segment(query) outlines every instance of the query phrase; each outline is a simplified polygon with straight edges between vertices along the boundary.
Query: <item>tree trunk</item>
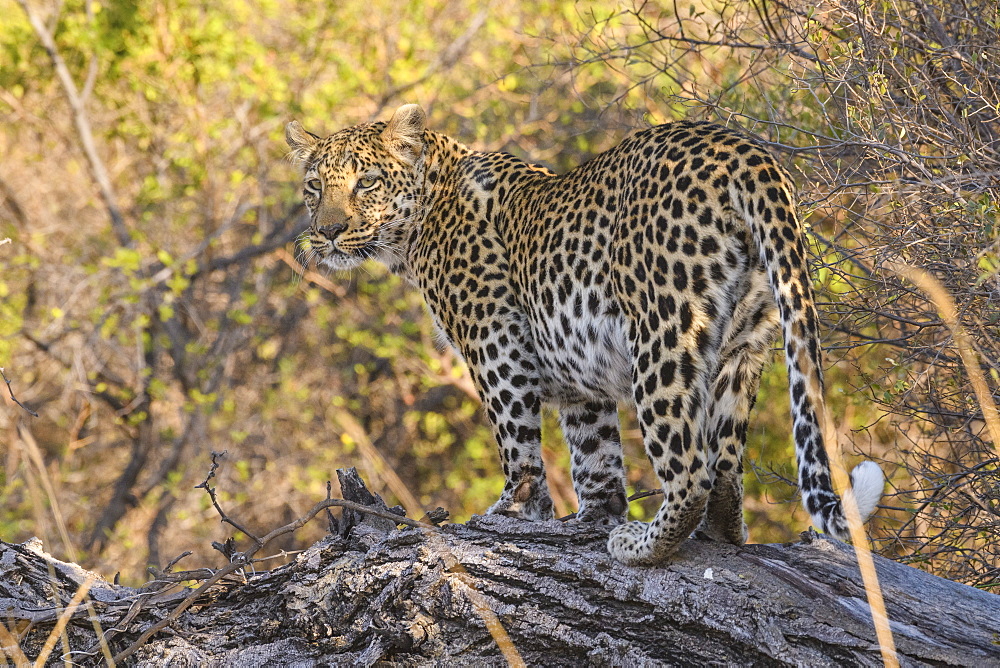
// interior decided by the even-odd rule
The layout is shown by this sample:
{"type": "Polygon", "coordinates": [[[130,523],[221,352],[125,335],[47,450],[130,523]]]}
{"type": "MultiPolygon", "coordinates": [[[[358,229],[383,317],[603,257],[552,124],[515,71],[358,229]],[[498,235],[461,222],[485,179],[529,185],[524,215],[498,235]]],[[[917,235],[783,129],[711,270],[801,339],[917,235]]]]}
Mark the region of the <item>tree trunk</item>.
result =
{"type": "MultiPolygon", "coordinates": [[[[361,522],[313,545],[288,566],[242,578],[222,580],[133,653],[126,651],[144,632],[175,609],[191,590],[168,591],[162,582],[135,589],[96,580],[89,595],[107,641],[104,655],[86,608],[77,609],[68,629],[69,659],[83,665],[103,663],[110,654],[139,665],[280,665],[292,663],[502,665],[517,652],[528,665],[882,665],[852,547],[809,532],[797,544],[735,546],[690,540],[671,564],[661,568],[631,568],[612,561],[605,551],[606,530],[563,522],[529,523],[493,515],[441,528],[393,528],[385,519],[361,522]]],[[[875,559],[902,665],[1000,665],[1000,597],[881,558],[875,559]]],[[[88,574],[80,567],[55,560],[34,544],[0,544],[0,617],[19,638],[26,657],[36,657],[61,611],[88,574]],[[59,611],[52,607],[52,589],[59,591],[59,611]]],[[[0,641],[10,659],[17,658],[8,636],[0,641]]],[[[58,660],[67,651],[61,639],[51,657],[58,660]]],[[[188,572],[185,577],[205,580],[209,573],[188,572]]]]}

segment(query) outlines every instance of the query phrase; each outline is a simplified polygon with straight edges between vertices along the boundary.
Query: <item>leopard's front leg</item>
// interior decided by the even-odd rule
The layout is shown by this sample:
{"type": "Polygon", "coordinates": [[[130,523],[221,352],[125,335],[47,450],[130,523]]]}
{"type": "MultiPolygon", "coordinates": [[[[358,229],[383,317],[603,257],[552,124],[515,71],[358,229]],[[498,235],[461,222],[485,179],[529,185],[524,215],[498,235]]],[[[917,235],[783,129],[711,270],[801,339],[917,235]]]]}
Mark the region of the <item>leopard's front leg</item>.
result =
{"type": "Polygon", "coordinates": [[[541,402],[537,360],[527,324],[519,314],[508,312],[503,316],[476,324],[479,336],[464,342],[461,348],[469,367],[497,442],[503,470],[506,480],[501,497],[486,511],[491,514],[501,514],[531,520],[544,520],[553,518],[553,507],[541,456],[541,402]]]}

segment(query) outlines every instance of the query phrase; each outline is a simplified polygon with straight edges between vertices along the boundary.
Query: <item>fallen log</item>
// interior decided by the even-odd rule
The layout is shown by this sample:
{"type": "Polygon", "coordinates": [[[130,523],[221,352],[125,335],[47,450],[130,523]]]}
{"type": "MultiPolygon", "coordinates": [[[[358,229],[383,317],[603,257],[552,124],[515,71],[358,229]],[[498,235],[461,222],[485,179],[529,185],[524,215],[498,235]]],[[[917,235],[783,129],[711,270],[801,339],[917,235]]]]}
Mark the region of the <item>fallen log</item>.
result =
{"type": "MultiPolygon", "coordinates": [[[[192,593],[175,582],[180,578],[208,580],[209,571],[167,574],[140,588],[122,587],[47,555],[37,543],[0,544],[0,617],[14,637],[0,637],[0,643],[9,659],[36,657],[76,589],[90,578],[90,604],[72,612],[65,642],[59,639],[51,659],[69,659],[81,665],[105,663],[109,657],[140,665],[263,665],[297,663],[501,665],[521,659],[529,665],[882,665],[852,547],[808,531],[795,544],[736,546],[689,540],[672,563],[660,568],[631,568],[612,561],[605,551],[606,530],[570,522],[528,523],[500,516],[476,517],[465,524],[396,527],[390,519],[352,517],[351,523],[306,550],[287,566],[255,574],[235,569],[206,588],[167,624],[163,623],[192,593]],[[136,643],[155,624],[163,625],[151,638],[136,643]],[[99,621],[103,642],[99,642],[92,617],[99,621]]],[[[876,563],[902,665],[1000,665],[1000,597],[878,557],[876,563]]]]}

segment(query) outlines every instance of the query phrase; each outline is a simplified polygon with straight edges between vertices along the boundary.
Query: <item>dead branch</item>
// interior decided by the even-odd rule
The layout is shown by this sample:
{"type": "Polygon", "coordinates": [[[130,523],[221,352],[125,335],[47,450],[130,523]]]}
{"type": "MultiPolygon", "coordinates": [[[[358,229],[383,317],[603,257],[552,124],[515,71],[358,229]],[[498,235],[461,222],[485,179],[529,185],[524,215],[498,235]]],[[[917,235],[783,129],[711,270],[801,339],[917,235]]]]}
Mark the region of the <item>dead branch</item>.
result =
{"type": "Polygon", "coordinates": [[[34,417],[39,417],[39,414],[33,410],[27,407],[16,398],[12,390],[11,385],[12,381],[7,377],[4,371],[4,368],[0,367],[0,375],[6,384],[11,400],[17,405],[34,417]]]}
{"type": "MultiPolygon", "coordinates": [[[[30,619],[34,625],[17,638],[25,657],[35,657],[80,584],[92,578],[91,613],[80,608],[65,616],[70,647],[88,647],[61,657],[85,666],[98,663],[102,644],[116,653],[112,661],[156,666],[165,662],[237,664],[312,661],[370,665],[382,661],[409,665],[490,664],[523,659],[527,665],[625,665],[722,663],[729,665],[881,665],[852,548],[808,532],[799,544],[735,546],[689,540],[673,562],[661,568],[632,568],[613,562],[605,552],[606,529],[573,522],[530,523],[494,515],[428,532],[427,526],[353,501],[328,499],[294,522],[266,534],[261,542],[302,525],[327,507],[340,506],[380,519],[355,525],[346,536],[332,535],[303,552],[290,564],[240,580],[225,579],[256,560],[256,543],[222,569],[187,572],[200,586],[171,593],[174,583],[156,581],[137,589],[110,584],[75,565],[54,560],[35,544],[0,544],[0,604],[9,623],[30,619]],[[96,643],[88,614],[106,629],[96,643]],[[37,606],[56,590],[60,606],[37,606]]],[[[876,562],[901,660],[908,665],[986,665],[1000,661],[996,596],[877,557],[876,562]]]]}
{"type": "Polygon", "coordinates": [[[214,477],[219,466],[218,459],[225,455],[228,451],[217,452],[212,450],[211,455],[211,467],[204,480],[193,488],[198,489],[204,489],[209,496],[212,504],[220,516],[223,523],[229,524],[256,542],[260,543],[260,538],[239,523],[228,516],[219,504],[215,490],[210,484],[210,480],[214,477]]]}

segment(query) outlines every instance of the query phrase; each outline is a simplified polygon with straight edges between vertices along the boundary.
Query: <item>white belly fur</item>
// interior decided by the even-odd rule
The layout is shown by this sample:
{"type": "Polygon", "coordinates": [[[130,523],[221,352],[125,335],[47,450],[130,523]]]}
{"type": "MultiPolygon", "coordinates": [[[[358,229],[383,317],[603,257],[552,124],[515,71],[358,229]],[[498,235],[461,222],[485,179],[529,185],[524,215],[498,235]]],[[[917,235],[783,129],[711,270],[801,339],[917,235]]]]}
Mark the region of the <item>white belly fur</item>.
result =
{"type": "Polygon", "coordinates": [[[542,385],[546,400],[554,403],[575,402],[583,400],[625,400],[631,397],[632,359],[624,318],[620,315],[597,315],[585,314],[582,318],[570,313],[556,313],[556,317],[533,323],[533,333],[541,367],[542,385]],[[563,324],[568,320],[569,330],[563,324]]]}

